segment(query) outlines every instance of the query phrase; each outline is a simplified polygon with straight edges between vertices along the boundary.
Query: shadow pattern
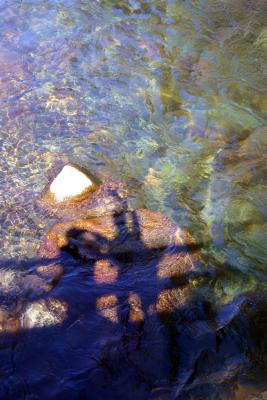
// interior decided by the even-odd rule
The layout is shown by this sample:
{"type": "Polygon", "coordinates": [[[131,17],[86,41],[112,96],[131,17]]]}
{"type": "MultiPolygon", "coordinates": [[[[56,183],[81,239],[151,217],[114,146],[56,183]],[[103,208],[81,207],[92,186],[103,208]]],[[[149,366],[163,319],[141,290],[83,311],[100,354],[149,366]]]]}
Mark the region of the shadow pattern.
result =
{"type": "Polygon", "coordinates": [[[98,217],[83,218],[57,224],[43,237],[37,259],[18,264],[12,260],[2,263],[1,269],[0,348],[0,400],[16,399],[101,400],[107,397],[114,400],[171,399],[234,399],[237,385],[251,378],[256,370],[263,373],[266,362],[267,337],[266,332],[267,324],[265,294],[246,293],[218,310],[212,288],[217,273],[216,268],[207,265],[200,256],[201,245],[160,213],[147,210],[125,211],[98,217]]]}

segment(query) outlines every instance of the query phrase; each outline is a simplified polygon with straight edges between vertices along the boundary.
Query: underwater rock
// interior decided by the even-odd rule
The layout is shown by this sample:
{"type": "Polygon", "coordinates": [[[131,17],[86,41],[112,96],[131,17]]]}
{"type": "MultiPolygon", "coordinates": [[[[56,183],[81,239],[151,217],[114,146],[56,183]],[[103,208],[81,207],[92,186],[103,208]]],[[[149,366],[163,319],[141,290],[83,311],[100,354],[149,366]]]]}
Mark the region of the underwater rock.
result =
{"type": "Polygon", "coordinates": [[[53,266],[48,265],[43,268],[50,270],[50,277],[48,273],[47,274],[41,273],[41,266],[33,269],[29,271],[25,270],[17,270],[14,268],[1,268],[0,271],[0,294],[11,301],[17,297],[24,298],[30,298],[44,294],[51,290],[56,283],[55,274],[52,270],[53,266]]]}
{"type": "Polygon", "coordinates": [[[48,193],[46,195],[49,202],[55,203],[73,200],[79,200],[90,193],[96,190],[97,186],[96,182],[93,181],[93,178],[89,177],[89,174],[81,168],[73,164],[67,164],[63,168],[50,185],[48,193]]]}
{"type": "Polygon", "coordinates": [[[41,277],[48,283],[55,285],[58,281],[62,275],[64,271],[62,265],[58,264],[50,264],[48,265],[42,265],[37,267],[36,269],[36,273],[41,277]]]}
{"type": "Polygon", "coordinates": [[[29,274],[24,277],[22,284],[23,282],[24,293],[25,291],[29,294],[28,295],[32,293],[35,295],[46,293],[52,289],[52,285],[49,284],[35,274],[29,274]]]}
{"type": "Polygon", "coordinates": [[[63,323],[66,318],[67,314],[67,304],[57,299],[51,298],[43,299],[28,305],[21,319],[21,324],[24,329],[37,328],[49,326],[52,326],[63,323]]]}
{"type": "Polygon", "coordinates": [[[13,315],[6,310],[2,308],[0,308],[0,333],[15,333],[18,331],[19,327],[19,320],[13,315]]]}
{"type": "MultiPolygon", "coordinates": [[[[36,272],[43,277],[47,274],[58,282],[67,265],[87,264],[96,285],[119,284],[124,274],[135,271],[136,280],[144,267],[153,274],[156,279],[168,285],[185,285],[192,277],[201,273],[201,265],[200,246],[188,232],[182,230],[168,218],[159,212],[143,209],[132,211],[127,211],[127,192],[122,183],[108,181],[100,186],[93,194],[88,194],[88,198],[71,204],[64,202],[60,208],[56,208],[55,215],[59,217],[62,222],[55,224],[44,236],[41,241],[38,252],[39,257],[44,260],[53,260],[50,264],[38,267],[36,272]],[[141,270],[137,271],[140,265],[141,270]]],[[[156,303],[171,297],[169,287],[150,308],[150,311],[157,308],[156,303]]],[[[144,312],[137,307],[135,311],[129,311],[131,315],[130,319],[140,319],[144,312]]],[[[107,295],[104,309],[109,309],[108,300],[114,298],[107,295]]],[[[138,304],[138,300],[132,294],[133,303],[138,304]]],[[[179,289],[176,297],[180,300],[180,289],[179,289]]],[[[114,306],[112,302],[111,307],[114,313],[114,306]]],[[[171,306],[167,306],[170,312],[171,306]]],[[[163,310],[164,306],[159,307],[163,310]]]]}
{"type": "MultiPolygon", "coordinates": [[[[41,198],[37,202],[40,208],[49,214],[58,218],[64,221],[70,221],[81,218],[87,218],[98,217],[104,215],[115,215],[127,210],[127,191],[123,182],[117,182],[110,179],[102,184],[99,185],[95,179],[88,173],[83,168],[81,174],[85,174],[92,183],[88,188],[79,195],[66,198],[64,201],[55,201],[54,195],[51,192],[50,187],[41,198]]],[[[62,193],[67,193],[68,189],[63,189],[62,193]]],[[[55,190],[56,185],[51,188],[55,190]]]]}
{"type": "Polygon", "coordinates": [[[94,276],[96,283],[101,284],[106,283],[110,283],[114,282],[118,279],[119,273],[119,269],[117,265],[109,260],[105,259],[100,259],[95,261],[94,272],[94,276]]]}
{"type": "Polygon", "coordinates": [[[42,257],[47,258],[59,257],[64,252],[68,252],[83,260],[94,260],[101,259],[106,255],[113,256],[120,254],[139,253],[139,257],[143,253],[146,257],[149,252],[159,252],[169,247],[173,247],[175,252],[176,246],[180,256],[179,262],[181,263],[181,256],[183,255],[186,264],[190,269],[192,265],[192,260],[188,262],[189,253],[188,248],[192,253],[200,247],[189,234],[184,232],[161,213],[144,209],[132,211],[112,216],[108,215],[97,218],[81,219],[69,222],[56,224],[50,230],[42,239],[38,254],[42,257]]]}

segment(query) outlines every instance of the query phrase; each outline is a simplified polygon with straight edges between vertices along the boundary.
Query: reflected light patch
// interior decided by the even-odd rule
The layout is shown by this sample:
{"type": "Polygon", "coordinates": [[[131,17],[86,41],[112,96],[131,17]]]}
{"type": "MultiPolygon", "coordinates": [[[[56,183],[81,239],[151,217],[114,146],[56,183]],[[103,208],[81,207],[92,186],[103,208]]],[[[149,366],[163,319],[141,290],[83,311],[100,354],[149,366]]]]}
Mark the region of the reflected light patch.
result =
{"type": "Polygon", "coordinates": [[[1,269],[0,272],[0,289],[2,292],[7,293],[13,291],[15,288],[16,290],[17,282],[19,277],[19,273],[16,274],[14,270],[8,269],[1,269]]]}
{"type": "Polygon", "coordinates": [[[114,295],[106,295],[99,297],[96,302],[96,308],[99,313],[105,318],[109,320],[114,323],[118,323],[119,322],[118,311],[117,309],[118,305],[118,300],[116,296],[114,295]]]}
{"type": "Polygon", "coordinates": [[[182,228],[181,230],[178,226],[175,233],[176,243],[179,244],[183,245],[184,243],[184,234],[182,230],[182,228]]]}
{"type": "Polygon", "coordinates": [[[144,313],[142,309],[142,303],[141,299],[139,295],[135,293],[130,293],[128,298],[128,302],[130,310],[129,320],[134,323],[139,323],[144,321],[144,313]]]}
{"type": "Polygon", "coordinates": [[[73,96],[65,94],[61,94],[57,93],[58,94],[51,94],[48,98],[45,105],[47,109],[51,112],[56,112],[67,115],[76,115],[77,113],[77,105],[73,96]]]}
{"type": "Polygon", "coordinates": [[[107,283],[112,283],[116,281],[118,277],[119,270],[118,267],[112,264],[107,260],[98,260],[95,262],[94,269],[94,276],[95,280],[98,284],[107,283]]]}
{"type": "Polygon", "coordinates": [[[194,264],[191,258],[188,254],[184,253],[175,253],[171,254],[165,254],[160,261],[157,268],[157,276],[161,279],[171,278],[176,279],[185,279],[186,275],[187,275],[195,270],[194,264]]]}
{"type": "Polygon", "coordinates": [[[62,324],[66,320],[67,316],[67,304],[57,299],[51,298],[46,299],[38,301],[28,305],[22,317],[21,322],[22,327],[27,329],[32,328],[37,328],[58,325],[62,324]]]}
{"type": "Polygon", "coordinates": [[[158,296],[155,309],[157,310],[155,311],[159,313],[166,312],[172,312],[185,306],[189,298],[190,294],[190,290],[187,288],[180,289],[178,288],[174,288],[172,289],[166,289],[161,291],[158,296]]]}

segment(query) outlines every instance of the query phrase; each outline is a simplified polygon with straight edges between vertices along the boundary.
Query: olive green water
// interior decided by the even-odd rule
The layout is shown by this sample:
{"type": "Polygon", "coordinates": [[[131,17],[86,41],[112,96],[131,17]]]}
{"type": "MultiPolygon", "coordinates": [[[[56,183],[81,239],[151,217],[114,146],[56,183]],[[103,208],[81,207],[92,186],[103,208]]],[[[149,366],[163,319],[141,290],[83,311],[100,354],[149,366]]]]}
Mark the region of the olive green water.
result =
{"type": "Polygon", "coordinates": [[[127,181],[130,192],[131,206],[160,210],[204,242],[203,251],[211,262],[225,266],[225,279],[219,281],[216,290],[224,303],[238,293],[266,284],[266,218],[267,70],[267,4],[265,0],[232,0],[100,1],[58,0],[10,1],[0,0],[1,35],[0,40],[0,140],[1,145],[0,184],[1,258],[17,260],[34,257],[41,236],[53,221],[35,209],[36,200],[53,174],[53,166],[70,161],[79,163],[104,180],[110,176],[127,181]]]}

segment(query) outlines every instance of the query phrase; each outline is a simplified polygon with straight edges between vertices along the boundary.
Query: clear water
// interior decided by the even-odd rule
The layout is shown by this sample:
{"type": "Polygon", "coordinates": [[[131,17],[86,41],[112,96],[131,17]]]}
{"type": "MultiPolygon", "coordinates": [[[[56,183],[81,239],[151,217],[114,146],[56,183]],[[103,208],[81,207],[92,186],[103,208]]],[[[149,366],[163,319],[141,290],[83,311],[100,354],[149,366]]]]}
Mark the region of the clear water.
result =
{"type": "Polygon", "coordinates": [[[35,207],[36,200],[53,175],[55,166],[70,161],[79,163],[104,180],[109,176],[127,181],[130,192],[131,207],[159,210],[184,227],[205,244],[203,251],[211,261],[225,266],[226,272],[215,289],[224,303],[240,292],[266,286],[266,217],[267,71],[267,0],[179,0],[151,1],[13,0],[0,0],[0,146],[1,150],[0,171],[0,183],[1,259],[17,261],[34,257],[40,238],[54,221],[35,207]]]}

